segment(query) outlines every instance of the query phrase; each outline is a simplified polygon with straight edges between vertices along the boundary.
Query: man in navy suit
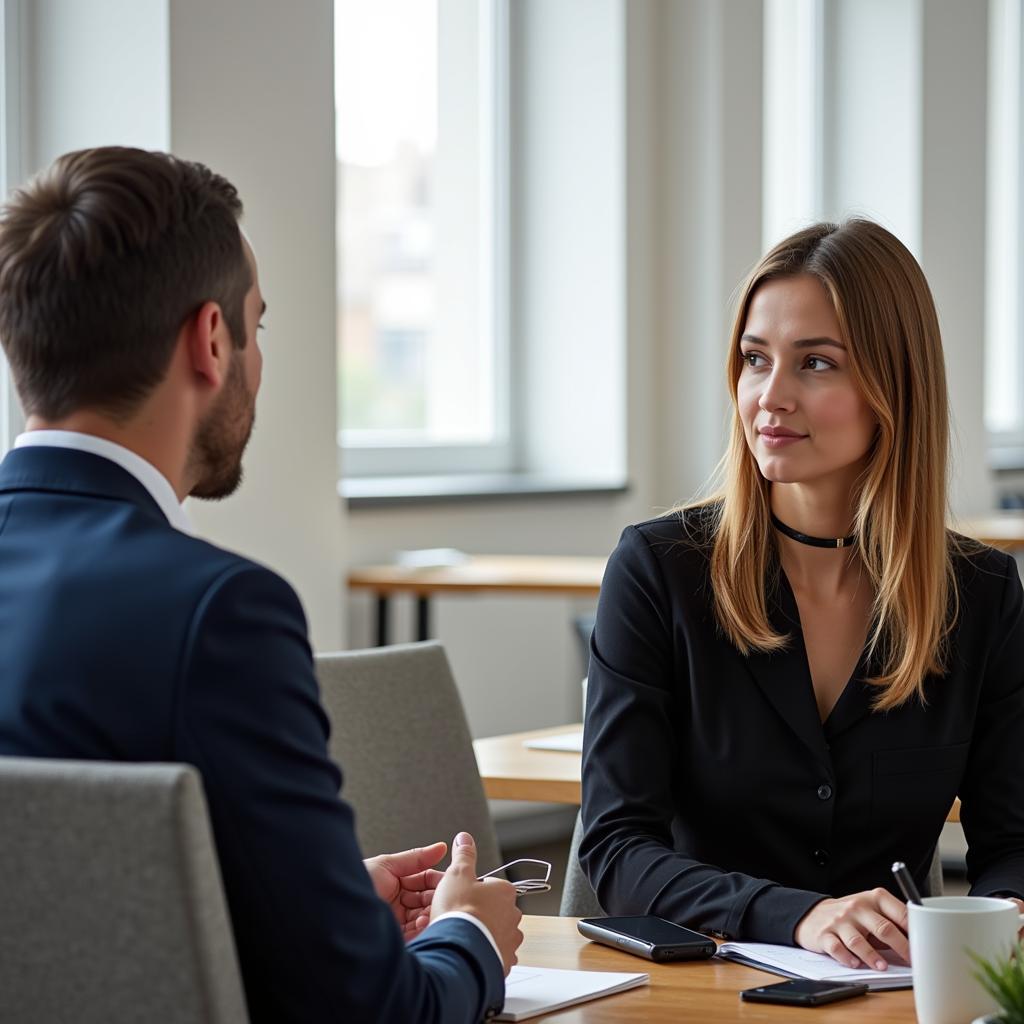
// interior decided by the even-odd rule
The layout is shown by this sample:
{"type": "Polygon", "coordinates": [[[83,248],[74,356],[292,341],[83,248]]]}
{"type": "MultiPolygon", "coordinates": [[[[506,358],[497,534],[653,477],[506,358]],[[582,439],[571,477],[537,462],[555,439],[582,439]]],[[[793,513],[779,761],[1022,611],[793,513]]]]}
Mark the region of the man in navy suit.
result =
{"type": "Polygon", "coordinates": [[[470,1022],[493,1016],[503,1003],[504,979],[522,939],[513,888],[507,881],[477,881],[473,838],[459,834],[447,873],[434,871],[445,845],[361,861],[349,807],[338,796],[342,776],[327,754],[328,724],[319,700],[303,611],[294,590],[271,570],[193,537],[181,503],[187,495],[222,499],[240,484],[242,454],[252,427],[262,359],[255,334],[264,309],[254,256],[238,227],[242,206],[232,185],[203,166],[158,153],[106,147],[67,154],[13,197],[0,214],[0,335],[27,418],[27,429],[0,466],[0,755],[191,763],[202,775],[253,1022],[470,1022]]]}

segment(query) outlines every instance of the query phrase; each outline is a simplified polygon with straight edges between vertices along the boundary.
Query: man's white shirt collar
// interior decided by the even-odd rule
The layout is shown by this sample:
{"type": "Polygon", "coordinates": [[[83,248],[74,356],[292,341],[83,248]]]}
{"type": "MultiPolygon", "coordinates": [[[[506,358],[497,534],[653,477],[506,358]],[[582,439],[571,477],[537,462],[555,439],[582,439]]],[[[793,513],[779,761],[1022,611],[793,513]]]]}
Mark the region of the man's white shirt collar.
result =
{"type": "Polygon", "coordinates": [[[133,476],[148,492],[164,514],[171,526],[184,533],[193,534],[193,528],[183,507],[166,477],[150,463],[137,454],[122,446],[103,438],[79,432],[60,430],[38,430],[22,433],[15,439],[14,447],[44,446],[84,451],[107,459],[118,465],[133,476]]]}

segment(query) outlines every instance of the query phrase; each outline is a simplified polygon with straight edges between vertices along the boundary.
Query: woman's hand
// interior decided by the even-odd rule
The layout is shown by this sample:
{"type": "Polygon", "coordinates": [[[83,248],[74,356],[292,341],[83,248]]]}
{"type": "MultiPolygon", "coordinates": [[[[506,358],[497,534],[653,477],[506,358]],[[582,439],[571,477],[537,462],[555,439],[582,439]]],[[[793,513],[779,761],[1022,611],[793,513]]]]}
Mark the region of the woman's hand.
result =
{"type": "Polygon", "coordinates": [[[795,942],[805,949],[825,954],[847,967],[857,968],[863,965],[881,971],[886,969],[888,963],[878,952],[878,948],[891,948],[904,962],[909,962],[908,917],[906,905],[883,887],[836,899],[826,899],[813,906],[798,924],[794,934],[795,942]]]}

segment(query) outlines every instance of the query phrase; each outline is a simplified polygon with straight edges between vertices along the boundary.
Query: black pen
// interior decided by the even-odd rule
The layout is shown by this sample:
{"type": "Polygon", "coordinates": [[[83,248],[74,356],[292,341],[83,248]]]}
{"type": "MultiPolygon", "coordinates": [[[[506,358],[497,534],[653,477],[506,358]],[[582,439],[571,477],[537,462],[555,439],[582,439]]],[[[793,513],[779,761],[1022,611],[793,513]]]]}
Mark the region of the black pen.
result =
{"type": "Polygon", "coordinates": [[[922,901],[918,890],[904,862],[895,862],[892,866],[892,872],[905,896],[908,903],[921,905],[922,901]]]}

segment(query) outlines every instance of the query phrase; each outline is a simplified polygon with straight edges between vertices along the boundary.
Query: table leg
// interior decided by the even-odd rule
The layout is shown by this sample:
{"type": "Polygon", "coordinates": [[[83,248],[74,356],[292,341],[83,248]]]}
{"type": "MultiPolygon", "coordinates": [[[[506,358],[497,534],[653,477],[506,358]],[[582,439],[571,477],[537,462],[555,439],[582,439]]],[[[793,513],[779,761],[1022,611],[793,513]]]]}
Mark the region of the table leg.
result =
{"type": "Polygon", "coordinates": [[[417,640],[424,641],[430,639],[430,597],[423,595],[417,597],[417,640]]]}
{"type": "Polygon", "coordinates": [[[389,630],[389,598],[387,594],[379,593],[376,599],[376,642],[377,646],[386,646],[389,642],[388,634],[389,630]]]}

